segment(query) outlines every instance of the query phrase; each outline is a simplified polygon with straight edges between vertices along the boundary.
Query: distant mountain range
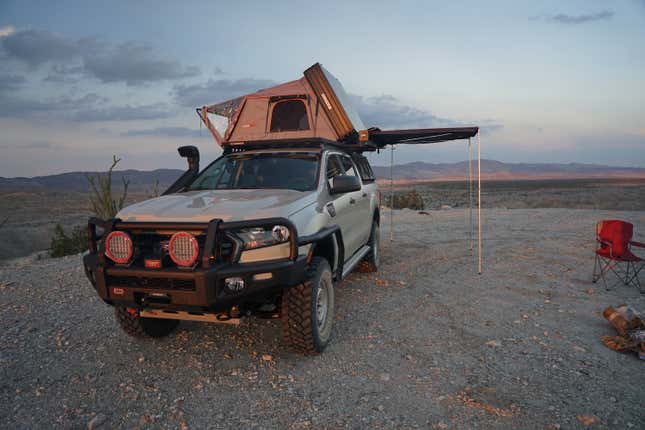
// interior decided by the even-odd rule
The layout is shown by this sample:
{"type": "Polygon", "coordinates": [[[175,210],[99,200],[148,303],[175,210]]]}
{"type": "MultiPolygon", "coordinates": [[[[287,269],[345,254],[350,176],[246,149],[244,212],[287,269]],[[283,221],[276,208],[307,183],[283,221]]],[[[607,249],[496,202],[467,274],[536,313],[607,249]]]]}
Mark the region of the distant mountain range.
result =
{"type": "MultiPolygon", "coordinates": [[[[539,164],[517,163],[507,163],[491,160],[481,160],[482,179],[512,180],[517,179],[562,179],[585,178],[645,178],[645,168],[630,168],[576,163],[564,164],[543,163],[539,164]]],[[[84,192],[88,190],[87,175],[95,175],[97,172],[70,172],[61,174],[28,178],[21,177],[13,178],[0,177],[0,191],[37,190],[68,191],[84,192]]],[[[469,164],[465,161],[454,163],[437,163],[415,162],[393,166],[393,175],[395,180],[421,180],[425,181],[462,180],[467,176],[469,164]]],[[[127,170],[113,172],[113,187],[120,188],[124,177],[130,181],[129,190],[136,192],[152,191],[158,180],[158,187],[161,192],[184,172],[176,169],[158,169],[151,171],[127,170]]],[[[390,167],[372,166],[378,179],[387,179],[390,175],[390,167]]],[[[477,166],[473,161],[474,174],[477,166]]]]}
{"type": "MultiPolygon", "coordinates": [[[[23,177],[9,178],[0,177],[0,191],[31,190],[73,191],[82,192],[88,191],[89,187],[87,176],[92,176],[97,174],[97,172],[70,172],[68,173],[28,178],[23,177]]],[[[151,171],[128,170],[118,171],[114,171],[112,175],[112,183],[114,188],[121,188],[123,177],[129,181],[129,190],[134,191],[149,191],[153,189],[158,181],[160,191],[162,191],[179,177],[184,171],[176,169],[158,169],[151,171]]]]}
{"type": "MultiPolygon", "coordinates": [[[[545,163],[505,163],[493,160],[481,160],[482,179],[493,180],[508,180],[555,179],[596,178],[645,178],[645,168],[637,168],[615,167],[602,165],[573,163],[567,164],[545,163]]],[[[468,161],[453,163],[437,163],[415,162],[393,166],[393,176],[395,180],[463,180],[468,174],[468,161]]],[[[390,178],[390,167],[378,166],[372,166],[377,178],[381,179],[390,178]]],[[[473,160],[473,174],[476,175],[477,162],[473,160]]]]}

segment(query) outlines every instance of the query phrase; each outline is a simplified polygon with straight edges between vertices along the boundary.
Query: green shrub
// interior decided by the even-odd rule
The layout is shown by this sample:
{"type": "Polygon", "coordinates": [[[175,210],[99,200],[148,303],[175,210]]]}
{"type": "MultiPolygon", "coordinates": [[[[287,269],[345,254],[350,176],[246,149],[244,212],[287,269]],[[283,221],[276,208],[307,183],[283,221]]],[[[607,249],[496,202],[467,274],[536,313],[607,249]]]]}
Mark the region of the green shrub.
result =
{"type": "MultiPolygon", "coordinates": [[[[425,205],[422,197],[414,188],[408,192],[396,194],[393,197],[393,205],[392,205],[394,209],[400,209],[407,208],[415,210],[421,210],[425,209],[425,205]]],[[[385,199],[387,206],[390,206],[390,198],[388,195],[386,199],[385,199]]]]}
{"type": "Polygon", "coordinates": [[[87,175],[86,177],[90,185],[90,203],[92,212],[98,217],[105,220],[114,218],[119,211],[123,208],[125,200],[127,196],[129,181],[122,177],[123,185],[123,191],[121,196],[116,200],[112,194],[112,174],[113,170],[121,160],[113,156],[113,163],[105,174],[97,174],[94,176],[87,175]]]}
{"type": "Polygon", "coordinates": [[[61,225],[57,224],[54,231],[54,235],[51,241],[50,250],[50,255],[53,257],[61,257],[63,256],[77,254],[88,249],[88,242],[87,229],[82,226],[77,226],[73,228],[69,236],[66,233],[61,225]]]}

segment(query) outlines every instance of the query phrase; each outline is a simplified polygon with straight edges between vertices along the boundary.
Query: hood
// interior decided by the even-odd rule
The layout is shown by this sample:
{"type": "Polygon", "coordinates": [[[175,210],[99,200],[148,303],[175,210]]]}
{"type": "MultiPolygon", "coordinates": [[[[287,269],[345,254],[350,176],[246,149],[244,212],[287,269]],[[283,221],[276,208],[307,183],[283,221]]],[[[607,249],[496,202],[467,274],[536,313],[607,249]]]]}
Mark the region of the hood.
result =
{"type": "Polygon", "coordinates": [[[310,191],[303,192],[294,190],[260,189],[245,189],[243,190],[216,190],[194,191],[172,194],[155,198],[131,205],[121,210],[117,215],[121,220],[131,222],[207,222],[214,218],[218,218],[224,221],[233,221],[275,217],[287,217],[316,201],[316,191],[310,191]]]}

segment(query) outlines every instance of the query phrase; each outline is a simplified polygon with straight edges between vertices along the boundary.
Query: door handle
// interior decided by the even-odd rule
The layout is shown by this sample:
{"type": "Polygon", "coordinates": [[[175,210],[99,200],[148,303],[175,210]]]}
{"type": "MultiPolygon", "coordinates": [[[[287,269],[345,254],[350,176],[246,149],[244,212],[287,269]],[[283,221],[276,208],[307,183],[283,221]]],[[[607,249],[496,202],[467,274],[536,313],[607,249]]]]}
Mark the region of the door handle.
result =
{"type": "Polygon", "coordinates": [[[353,198],[350,198],[349,201],[350,204],[355,204],[356,202],[357,201],[353,198]]]}
{"type": "Polygon", "coordinates": [[[367,193],[365,192],[363,192],[362,195],[362,197],[367,197],[367,193]]]}

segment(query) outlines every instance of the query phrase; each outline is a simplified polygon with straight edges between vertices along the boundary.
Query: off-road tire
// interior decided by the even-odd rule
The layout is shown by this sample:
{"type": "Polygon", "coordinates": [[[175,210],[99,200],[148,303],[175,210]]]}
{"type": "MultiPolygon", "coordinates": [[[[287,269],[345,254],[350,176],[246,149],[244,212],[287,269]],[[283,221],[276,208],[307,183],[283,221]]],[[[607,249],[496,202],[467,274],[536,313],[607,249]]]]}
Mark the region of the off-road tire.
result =
{"type": "Polygon", "coordinates": [[[372,226],[368,244],[371,248],[370,252],[365,257],[357,266],[357,270],[362,273],[370,273],[377,272],[380,264],[380,231],[378,222],[374,219],[372,226]]]}
{"type": "Polygon", "coordinates": [[[132,309],[128,310],[128,308],[120,306],[115,306],[115,315],[118,322],[124,332],[133,337],[140,338],[147,338],[145,337],[157,338],[164,337],[170,334],[179,324],[179,320],[148,318],[143,318],[139,316],[137,311],[132,309]]]}
{"type": "Polygon", "coordinates": [[[334,312],[334,290],[331,270],[328,261],[321,257],[314,257],[308,267],[305,281],[298,285],[288,289],[283,293],[281,307],[282,328],[284,341],[299,352],[310,355],[323,352],[330,340],[332,335],[334,312]],[[321,288],[325,290],[327,304],[327,308],[322,324],[319,324],[318,301],[323,293],[318,293],[321,288]]]}

